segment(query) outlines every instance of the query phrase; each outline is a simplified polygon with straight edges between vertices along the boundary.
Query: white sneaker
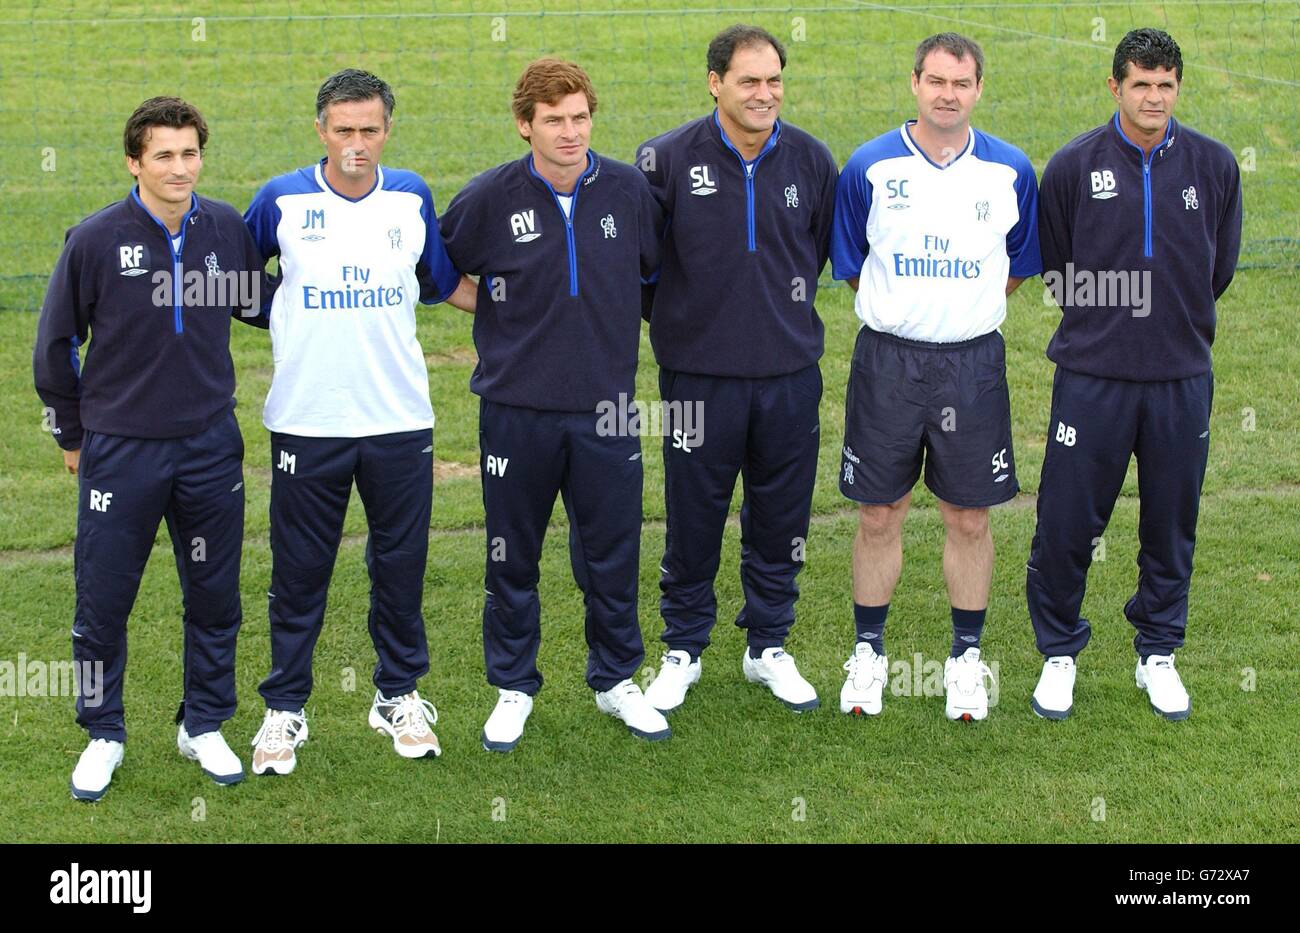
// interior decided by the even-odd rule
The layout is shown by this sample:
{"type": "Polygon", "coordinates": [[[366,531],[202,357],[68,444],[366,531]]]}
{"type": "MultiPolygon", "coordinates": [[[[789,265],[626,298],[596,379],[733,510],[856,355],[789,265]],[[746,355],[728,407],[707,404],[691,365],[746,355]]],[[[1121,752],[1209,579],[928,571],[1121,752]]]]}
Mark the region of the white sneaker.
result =
{"type": "Polygon", "coordinates": [[[855,645],[854,652],[842,667],[848,674],[840,693],[840,708],[843,713],[857,715],[879,715],[882,710],[883,691],[887,681],[888,662],[886,656],[876,654],[872,645],[864,640],[855,645]]]}
{"type": "Polygon", "coordinates": [[[533,707],[533,698],[527,694],[520,691],[499,689],[499,697],[496,706],[484,726],[482,734],[482,743],[485,751],[510,752],[520,741],[524,727],[533,707]]]}
{"type": "Polygon", "coordinates": [[[379,733],[392,737],[394,750],[403,758],[414,759],[440,756],[441,750],[438,738],[430,727],[437,722],[437,711],[429,701],[419,698],[418,690],[392,699],[385,698],[377,690],[368,719],[369,726],[379,733]]]}
{"type": "Polygon", "coordinates": [[[1073,703],[1073,692],[1076,676],[1076,667],[1074,659],[1068,656],[1054,656],[1046,658],[1039,681],[1031,698],[1031,706],[1035,714],[1041,718],[1056,720],[1063,720],[1071,714],[1073,703]]]}
{"type": "Polygon", "coordinates": [[[124,742],[109,739],[91,739],[81,755],[70,779],[71,794],[74,799],[92,802],[97,801],[103,797],[111,781],[114,770],[121,764],[124,756],[124,742]]]}
{"type": "Polygon", "coordinates": [[[296,748],[306,742],[309,734],[304,709],[297,712],[267,709],[261,726],[251,743],[255,749],[251,768],[255,775],[271,774],[276,775],[289,775],[296,766],[296,748]]]}
{"type": "Polygon", "coordinates": [[[989,702],[985,679],[993,680],[992,671],[982,662],[980,649],[971,646],[958,658],[949,657],[945,662],[944,681],[946,696],[945,713],[950,720],[981,721],[987,717],[989,702]]]}
{"type": "Polygon", "coordinates": [[[748,647],[744,653],[742,667],[743,673],[748,682],[765,684],[779,700],[792,710],[800,712],[817,708],[820,704],[815,689],[799,673],[792,656],[779,647],[772,647],[764,650],[760,658],[756,660],[751,657],[748,647]]]}
{"type": "Polygon", "coordinates": [[[649,703],[639,687],[629,679],[621,682],[609,690],[596,693],[595,698],[598,709],[623,721],[633,735],[652,741],[664,740],[671,737],[671,730],[665,717],[649,703]]]}
{"type": "Polygon", "coordinates": [[[245,778],[242,763],[229,747],[218,729],[193,737],[189,736],[183,723],[179,726],[177,742],[178,749],[184,757],[198,762],[205,773],[217,783],[223,785],[236,784],[245,778]]]}
{"type": "Polygon", "coordinates": [[[1153,709],[1166,719],[1173,721],[1186,720],[1191,714],[1191,700],[1174,665],[1175,655],[1150,655],[1145,665],[1139,660],[1136,670],[1136,683],[1138,688],[1146,690],[1153,709]]]}
{"type": "Polygon", "coordinates": [[[701,662],[698,658],[692,663],[689,653],[683,650],[671,650],[663,655],[661,668],[654,680],[646,691],[645,696],[652,706],[663,713],[671,712],[681,706],[690,687],[699,681],[702,671],[701,662]]]}

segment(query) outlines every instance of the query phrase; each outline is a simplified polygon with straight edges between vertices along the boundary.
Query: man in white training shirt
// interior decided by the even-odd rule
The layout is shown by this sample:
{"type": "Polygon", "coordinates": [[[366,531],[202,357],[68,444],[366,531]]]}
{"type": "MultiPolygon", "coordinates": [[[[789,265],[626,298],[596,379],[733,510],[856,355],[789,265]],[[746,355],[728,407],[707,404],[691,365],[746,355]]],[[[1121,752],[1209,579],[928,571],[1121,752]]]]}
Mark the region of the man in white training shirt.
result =
{"type": "Polygon", "coordinates": [[[855,345],[846,400],[846,426],[840,478],[841,493],[860,504],[860,523],[854,546],[853,582],[856,643],[840,698],[844,713],[879,715],[888,668],[884,645],[884,622],[902,566],[901,532],[912,490],[924,466],[926,486],[937,496],[946,531],[944,567],[953,624],[952,652],[945,665],[946,714],[950,719],[977,720],[988,716],[987,675],[979,647],[989,597],[994,553],[987,509],[1016,495],[1004,346],[999,327],[1006,315],[1006,298],[1024,279],[1042,272],[1036,228],[1037,188],[1033,167],[1020,149],[970,127],[970,115],[982,92],[983,54],[977,43],[951,32],[928,37],[916,50],[911,84],[919,117],[864,144],[850,158],[839,178],[831,252],[834,278],[849,281],[862,325],[855,345]]]}
{"type": "Polygon", "coordinates": [[[269,607],[273,669],[259,688],[268,710],[254,741],[253,773],[289,774],[296,764],[295,751],[308,737],[304,707],[312,686],[311,664],[352,485],[355,480],[370,526],[365,559],[372,583],[369,629],[377,655],[369,726],[391,737],[396,752],[407,759],[440,755],[434,707],[416,692],[416,681],[430,670],[421,606],[432,492],[432,413],[424,354],[416,338],[415,303],[449,302],[473,310],[474,285],[458,273],[444,250],[429,188],[417,173],[380,167],[380,156],[391,129],[394,100],[390,87],[376,76],[349,68],[328,78],[318,92],[316,128],[327,154],[319,163],[273,179],[256,194],[244,218],[265,257],[278,256],[281,280],[269,313],[275,369],[263,419],[272,436],[271,540],[273,561],[269,607]]]}

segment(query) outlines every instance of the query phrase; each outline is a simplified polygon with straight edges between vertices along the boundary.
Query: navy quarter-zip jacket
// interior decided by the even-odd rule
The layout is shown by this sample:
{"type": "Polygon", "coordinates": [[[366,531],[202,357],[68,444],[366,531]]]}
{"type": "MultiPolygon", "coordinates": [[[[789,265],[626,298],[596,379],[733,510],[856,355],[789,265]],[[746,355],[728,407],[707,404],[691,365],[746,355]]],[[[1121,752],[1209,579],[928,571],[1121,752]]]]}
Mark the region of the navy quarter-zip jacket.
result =
{"type": "Polygon", "coordinates": [[[447,252],[457,269],[480,277],[472,335],[480,359],[469,381],[472,392],[494,403],[546,411],[594,412],[601,401],[618,401],[621,392],[633,398],[641,328],[641,284],[658,270],[663,215],[643,175],[633,167],[590,151],[586,170],[575,185],[570,217],[564,211],[552,186],[536,172],[530,154],[477,175],[453,199],[438,222],[447,252]]]}
{"type": "Polygon", "coordinates": [[[124,200],[108,206],[68,230],[41,309],[33,358],[35,385],[40,398],[53,411],[52,428],[56,442],[67,451],[81,448],[83,430],[134,438],[175,438],[201,433],[232,406],[235,382],[228,337],[232,315],[260,327],[268,326],[264,310],[252,317],[253,301],[239,303],[252,286],[258,287],[258,303],[267,300],[261,281],[264,262],[238,211],[228,204],[194,195],[181,225],[179,250],[174,249],[167,228],[146,209],[135,190],[124,200]],[[233,276],[219,284],[218,275],[240,273],[246,287],[236,289],[233,276]],[[82,367],[77,351],[91,337],[82,367]]]}
{"type": "Polygon", "coordinates": [[[724,134],[715,111],[640,145],[636,159],[668,216],[662,269],[655,286],[650,321],[650,337],[658,363],[667,369],[715,376],[761,378],[793,373],[816,362],[823,354],[824,328],[814,306],[818,278],[828,259],[838,168],[828,148],[812,135],[779,120],[768,142],[749,166],[724,134]]]}
{"type": "Polygon", "coordinates": [[[1148,156],[1122,133],[1117,113],[1109,122],[1074,139],[1052,157],[1043,173],[1039,201],[1039,228],[1045,284],[1054,289],[1064,315],[1047,351],[1049,358],[1066,369],[1100,377],[1139,381],[1178,380],[1210,371],[1216,319],[1215,304],[1233,278],[1240,245],[1242,210],[1240,171],[1229,148],[1170,119],[1165,138],[1148,156]],[[1149,289],[1138,302],[1131,286],[1149,282],[1149,289]]]}

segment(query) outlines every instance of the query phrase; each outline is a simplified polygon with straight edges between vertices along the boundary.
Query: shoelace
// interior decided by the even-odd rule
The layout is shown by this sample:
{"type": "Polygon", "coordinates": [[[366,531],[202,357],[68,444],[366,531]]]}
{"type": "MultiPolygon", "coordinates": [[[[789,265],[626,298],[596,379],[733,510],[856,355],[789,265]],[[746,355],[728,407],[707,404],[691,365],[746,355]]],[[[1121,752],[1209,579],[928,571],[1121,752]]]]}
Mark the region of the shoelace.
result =
{"type": "Polygon", "coordinates": [[[291,725],[295,726],[294,733],[300,731],[305,721],[300,717],[287,711],[269,711],[261,727],[251,743],[255,748],[264,742],[264,750],[269,753],[278,753],[291,745],[288,729],[291,725]]]}
{"type": "Polygon", "coordinates": [[[429,701],[421,699],[415,691],[390,702],[394,708],[390,721],[398,733],[422,737],[428,734],[430,730],[429,725],[437,723],[437,711],[429,701]]]}
{"type": "Polygon", "coordinates": [[[855,652],[843,665],[843,669],[847,672],[855,687],[860,689],[877,679],[875,672],[875,660],[880,656],[874,656],[871,660],[859,655],[855,652]],[[860,678],[867,673],[871,673],[871,678],[864,683],[860,678]]]}
{"type": "Polygon", "coordinates": [[[996,686],[996,681],[989,667],[982,661],[973,662],[966,660],[964,656],[957,660],[956,680],[959,691],[965,694],[972,694],[977,687],[982,685],[983,678],[987,677],[992,684],[996,686]]]}

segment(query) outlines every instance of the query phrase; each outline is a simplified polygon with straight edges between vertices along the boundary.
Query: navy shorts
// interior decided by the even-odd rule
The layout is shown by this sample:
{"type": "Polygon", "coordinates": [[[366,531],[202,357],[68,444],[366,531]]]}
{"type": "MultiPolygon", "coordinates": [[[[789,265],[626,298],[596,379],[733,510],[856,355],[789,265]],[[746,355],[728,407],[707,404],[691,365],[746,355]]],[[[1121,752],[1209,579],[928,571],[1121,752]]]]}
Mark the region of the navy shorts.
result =
{"type": "Polygon", "coordinates": [[[1019,490],[1014,468],[1004,340],[996,331],[968,341],[936,344],[906,340],[862,327],[857,336],[847,389],[845,437],[840,470],[840,490],[845,497],[863,504],[888,504],[899,500],[913,488],[924,466],[926,486],[941,500],[955,506],[971,508],[987,507],[1010,500],[1019,490]]]}

